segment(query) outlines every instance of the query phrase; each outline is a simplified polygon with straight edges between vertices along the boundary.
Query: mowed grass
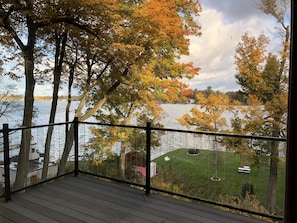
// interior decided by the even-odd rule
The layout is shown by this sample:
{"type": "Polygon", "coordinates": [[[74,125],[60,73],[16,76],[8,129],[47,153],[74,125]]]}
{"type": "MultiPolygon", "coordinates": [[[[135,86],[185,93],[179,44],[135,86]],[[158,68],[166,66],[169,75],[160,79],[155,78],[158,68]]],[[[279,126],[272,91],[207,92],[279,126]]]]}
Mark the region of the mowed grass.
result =
{"type": "MultiPolygon", "coordinates": [[[[268,160],[261,162],[259,167],[254,166],[252,160],[247,163],[242,163],[238,155],[230,152],[217,152],[205,150],[200,150],[200,154],[197,156],[191,156],[187,154],[187,149],[178,149],[168,153],[154,160],[157,164],[158,175],[152,180],[153,186],[167,185],[165,189],[171,189],[177,192],[201,198],[217,201],[221,201],[227,196],[233,196],[240,197],[241,195],[243,184],[250,183],[254,186],[254,191],[258,201],[265,206],[267,199],[269,169],[268,160]],[[241,165],[249,165],[251,168],[251,173],[249,174],[238,173],[237,168],[241,165]],[[218,177],[222,180],[217,182],[210,179],[214,176],[218,177]],[[169,162],[164,160],[166,156],[170,158],[169,162]],[[172,188],[167,188],[169,184],[172,188]]],[[[281,215],[283,214],[283,210],[285,186],[285,163],[284,159],[280,159],[278,172],[277,199],[277,204],[276,208],[277,214],[281,215]]]]}

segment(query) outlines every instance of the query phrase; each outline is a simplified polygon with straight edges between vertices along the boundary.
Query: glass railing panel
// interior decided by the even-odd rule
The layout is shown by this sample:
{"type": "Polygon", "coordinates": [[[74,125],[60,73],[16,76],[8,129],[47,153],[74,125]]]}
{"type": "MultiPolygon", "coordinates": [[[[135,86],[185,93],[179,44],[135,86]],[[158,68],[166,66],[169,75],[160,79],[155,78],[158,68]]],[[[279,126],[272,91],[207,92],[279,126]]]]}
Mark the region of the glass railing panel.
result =
{"type": "Polygon", "coordinates": [[[146,167],[145,162],[146,156],[145,149],[146,143],[145,139],[146,135],[144,130],[136,128],[96,125],[87,125],[90,136],[83,146],[84,150],[84,153],[80,162],[79,167],[80,170],[108,178],[144,185],[145,181],[146,167]]]}
{"type": "MultiPolygon", "coordinates": [[[[57,176],[58,167],[62,156],[65,144],[65,125],[56,125],[54,126],[38,126],[24,129],[20,128],[11,129],[9,135],[9,141],[10,181],[12,190],[17,190],[57,176]],[[26,152],[22,155],[20,153],[21,144],[24,146],[26,152]],[[52,127],[52,133],[49,139],[48,130],[52,127]],[[23,157],[22,161],[19,157],[23,157]],[[25,168],[26,164],[28,168],[25,168]]],[[[1,173],[1,181],[4,181],[4,165],[1,165],[0,169],[1,173]]],[[[0,159],[3,163],[3,151],[0,151],[0,159]]]]}
{"type": "Polygon", "coordinates": [[[258,212],[282,216],[283,212],[285,181],[285,152],[284,154],[285,143],[263,139],[259,140],[246,138],[219,136],[178,132],[166,132],[162,140],[162,145],[152,152],[153,156],[152,161],[156,163],[157,175],[151,179],[152,187],[189,196],[229,205],[258,212]],[[275,183],[269,178],[271,170],[271,161],[272,157],[271,152],[273,146],[277,146],[277,179],[275,183]],[[274,195],[269,193],[269,182],[276,186],[276,191],[274,195]],[[274,201],[268,199],[273,196],[275,197],[275,202],[270,209],[268,202],[274,201]]]}
{"type": "MultiPolygon", "coordinates": [[[[148,166],[146,161],[147,155],[147,127],[125,126],[116,126],[91,123],[80,123],[78,131],[78,150],[79,170],[109,179],[127,182],[142,187],[148,184],[146,174],[149,166],[151,185],[152,189],[184,195],[190,197],[253,211],[257,212],[282,216],[283,210],[285,187],[286,145],[285,140],[240,136],[202,133],[168,129],[151,129],[150,153],[151,161],[148,166]]],[[[64,173],[70,173],[74,172],[75,150],[74,131],[70,131],[70,135],[65,131],[71,129],[71,125],[60,124],[53,126],[41,126],[28,129],[17,129],[11,130],[9,135],[10,151],[10,179],[13,190],[32,185],[64,173]],[[32,165],[24,175],[24,182],[16,182],[16,175],[19,162],[18,157],[23,136],[23,144],[29,146],[26,160],[32,165]],[[45,169],[46,149],[48,147],[48,170],[46,175],[45,169]],[[46,144],[49,131],[53,127],[50,143],[46,144]],[[65,156],[65,146],[71,149],[65,156]],[[66,160],[63,172],[62,160],[66,160]],[[38,152],[39,157],[35,157],[33,152],[38,152]],[[72,140],[70,144],[67,143],[67,137],[72,140]]],[[[3,154],[0,150],[1,169],[1,180],[2,188],[4,181],[3,154]]]]}

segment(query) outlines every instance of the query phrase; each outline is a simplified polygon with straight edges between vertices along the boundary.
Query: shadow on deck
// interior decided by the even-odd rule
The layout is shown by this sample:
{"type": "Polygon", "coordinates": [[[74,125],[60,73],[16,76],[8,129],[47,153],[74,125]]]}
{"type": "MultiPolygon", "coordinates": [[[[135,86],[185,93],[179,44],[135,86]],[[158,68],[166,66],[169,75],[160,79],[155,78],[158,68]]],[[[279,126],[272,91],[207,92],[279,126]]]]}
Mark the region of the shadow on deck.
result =
{"type": "Polygon", "coordinates": [[[76,177],[66,177],[62,179],[39,186],[33,187],[25,192],[16,194],[12,196],[12,200],[8,202],[0,201],[0,222],[4,223],[13,222],[20,222],[24,223],[41,222],[43,223],[52,222],[74,223],[79,222],[108,222],[115,223],[119,222],[123,223],[130,222],[140,223],[153,222],[184,222],[218,223],[259,222],[264,222],[258,220],[204,206],[154,194],[146,195],[144,191],[137,190],[122,184],[107,182],[81,175],[76,177]]]}

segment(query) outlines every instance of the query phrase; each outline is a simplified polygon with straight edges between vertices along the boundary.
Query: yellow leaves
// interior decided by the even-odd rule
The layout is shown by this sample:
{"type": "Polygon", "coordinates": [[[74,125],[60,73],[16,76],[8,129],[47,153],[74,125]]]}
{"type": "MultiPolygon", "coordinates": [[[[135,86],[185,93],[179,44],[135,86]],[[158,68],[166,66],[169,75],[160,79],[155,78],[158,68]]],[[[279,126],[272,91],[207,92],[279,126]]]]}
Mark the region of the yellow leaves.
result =
{"type": "Polygon", "coordinates": [[[270,135],[273,133],[282,131],[285,125],[286,120],[287,100],[287,81],[286,72],[284,68],[288,57],[287,52],[288,42],[284,41],[283,52],[280,52],[280,57],[272,54],[267,54],[266,49],[270,39],[261,34],[258,38],[245,34],[236,48],[235,63],[237,67],[238,73],[236,76],[238,82],[241,86],[243,92],[247,95],[247,107],[242,107],[242,111],[245,115],[243,122],[245,132],[262,135],[270,135]]]}
{"type": "Polygon", "coordinates": [[[127,136],[128,135],[124,132],[118,132],[117,137],[120,141],[122,141],[126,140],[127,136]]]}
{"type": "MultiPolygon", "coordinates": [[[[185,27],[182,18],[182,14],[179,14],[178,11],[187,6],[185,5],[177,7],[175,1],[171,0],[149,0],[151,1],[146,1],[142,4],[137,5],[134,16],[132,20],[138,24],[133,24],[133,29],[136,29],[142,35],[146,35],[150,44],[154,46],[164,46],[164,44],[169,44],[168,49],[170,47],[179,51],[186,53],[188,50],[189,43],[185,36],[190,34],[185,27]]],[[[187,9],[190,11],[195,11],[194,7],[195,6],[191,5],[192,8],[187,9]]],[[[137,37],[137,32],[135,32],[135,36],[137,37]]],[[[194,23],[190,25],[194,25],[194,23]]]]}
{"type": "Polygon", "coordinates": [[[233,109],[233,105],[230,105],[231,103],[228,97],[224,94],[215,94],[213,93],[206,97],[202,94],[197,94],[196,96],[199,103],[200,107],[193,107],[190,112],[191,112],[192,116],[185,114],[182,118],[178,119],[180,123],[188,128],[194,126],[197,130],[208,131],[217,131],[221,128],[227,126],[226,119],[222,116],[223,112],[229,110],[229,111],[233,109]]]}
{"type": "Polygon", "coordinates": [[[142,17],[145,21],[149,21],[150,20],[151,27],[159,31],[159,34],[161,38],[166,38],[168,34],[170,34],[169,30],[173,31],[173,27],[177,27],[180,22],[180,20],[176,13],[176,8],[173,1],[157,0],[149,0],[151,1],[147,1],[143,4],[140,12],[142,17]]]}
{"type": "Polygon", "coordinates": [[[268,211],[261,203],[256,197],[255,195],[247,193],[244,199],[240,197],[238,197],[231,195],[221,195],[220,198],[220,202],[234,206],[248,210],[252,210],[257,211],[261,213],[268,213],[268,211]]]}
{"type": "Polygon", "coordinates": [[[275,95],[273,98],[273,99],[265,104],[265,108],[269,113],[273,123],[274,121],[274,125],[278,126],[278,124],[280,129],[283,121],[284,123],[286,119],[287,108],[288,104],[287,103],[287,93],[281,93],[283,94],[275,95]]]}
{"type": "Polygon", "coordinates": [[[250,107],[258,107],[262,105],[261,101],[255,96],[254,95],[250,95],[247,99],[247,103],[249,106],[250,107]]]}
{"type": "Polygon", "coordinates": [[[198,72],[202,69],[199,67],[194,67],[193,62],[189,62],[191,63],[184,64],[184,63],[182,64],[178,64],[179,68],[182,72],[180,73],[185,73],[186,75],[185,77],[189,79],[191,79],[196,75],[198,75],[198,72]]]}
{"type": "Polygon", "coordinates": [[[270,40],[265,36],[261,35],[257,38],[251,37],[246,33],[241,37],[241,42],[237,45],[236,49],[235,60],[236,68],[239,73],[236,77],[239,83],[243,88],[247,87],[249,88],[253,88],[257,89],[259,85],[263,84],[261,77],[261,73],[263,69],[263,64],[267,58],[266,53],[266,47],[270,40]]]}
{"type": "Polygon", "coordinates": [[[184,114],[182,118],[178,118],[177,120],[181,125],[186,126],[189,130],[191,126],[190,124],[191,116],[188,114],[184,114]]]}
{"type": "Polygon", "coordinates": [[[202,94],[197,94],[196,99],[197,97],[198,102],[206,111],[212,115],[216,116],[220,116],[224,111],[233,109],[233,107],[228,96],[224,94],[211,94],[207,97],[206,97],[202,94]]]}
{"type": "Polygon", "coordinates": [[[113,55],[119,58],[123,61],[130,64],[131,65],[137,63],[136,61],[144,52],[144,48],[140,46],[127,44],[119,43],[112,43],[110,51],[112,51],[113,55]]]}

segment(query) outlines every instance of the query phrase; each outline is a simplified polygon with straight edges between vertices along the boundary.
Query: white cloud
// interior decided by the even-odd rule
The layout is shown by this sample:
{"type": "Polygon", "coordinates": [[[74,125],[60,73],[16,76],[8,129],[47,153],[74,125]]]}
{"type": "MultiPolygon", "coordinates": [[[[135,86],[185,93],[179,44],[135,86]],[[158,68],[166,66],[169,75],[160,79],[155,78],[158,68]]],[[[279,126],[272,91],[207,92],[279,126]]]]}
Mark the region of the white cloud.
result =
{"type": "MultiPolygon", "coordinates": [[[[241,87],[236,84],[235,76],[236,72],[234,64],[234,60],[235,48],[244,33],[247,32],[251,35],[256,36],[263,34],[268,36],[272,34],[273,28],[276,25],[274,20],[270,17],[263,14],[256,7],[255,1],[229,0],[231,1],[220,1],[221,6],[223,2],[228,3],[221,7],[218,5],[214,8],[203,7],[203,10],[197,19],[202,27],[202,37],[191,37],[190,55],[186,57],[182,57],[182,61],[192,61],[197,66],[201,68],[200,74],[192,80],[184,80],[192,88],[196,88],[200,90],[206,89],[207,86],[211,86],[215,90],[225,91],[232,90],[237,90],[241,87]],[[234,6],[239,6],[240,1],[243,5],[239,8],[234,6]],[[240,17],[240,10],[244,14],[240,17]]],[[[271,49],[276,49],[275,44],[280,42],[271,43],[271,49]]],[[[201,1],[203,6],[203,1],[201,1]]]]}
{"type": "MultiPolygon", "coordinates": [[[[236,84],[234,76],[236,72],[234,64],[234,58],[235,48],[244,32],[248,32],[252,35],[256,36],[263,34],[270,36],[272,41],[269,50],[276,53],[279,48],[280,39],[273,35],[276,24],[275,20],[271,17],[264,14],[257,8],[258,0],[200,0],[202,5],[203,10],[197,20],[202,26],[202,37],[191,37],[190,55],[182,57],[182,60],[186,62],[194,62],[194,65],[201,68],[200,74],[192,80],[183,80],[192,88],[196,88],[202,90],[209,86],[216,90],[226,91],[231,90],[237,90],[241,87],[236,84]]],[[[52,89],[51,85],[45,85],[41,86],[36,86],[35,95],[52,95],[52,89]]],[[[13,82],[18,86],[17,93],[24,95],[24,80],[22,84],[13,82]]],[[[65,94],[65,90],[62,90],[60,94],[65,94]]]]}

